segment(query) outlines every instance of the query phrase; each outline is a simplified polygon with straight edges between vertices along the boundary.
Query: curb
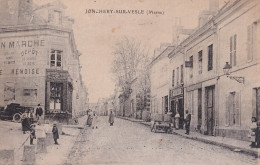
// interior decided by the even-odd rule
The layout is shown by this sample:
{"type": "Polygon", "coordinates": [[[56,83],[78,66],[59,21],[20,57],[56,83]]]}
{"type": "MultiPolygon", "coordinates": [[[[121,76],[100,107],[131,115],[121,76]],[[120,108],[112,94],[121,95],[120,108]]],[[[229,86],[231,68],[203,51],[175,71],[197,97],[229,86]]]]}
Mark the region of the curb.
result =
{"type": "MultiPolygon", "coordinates": [[[[219,146],[232,150],[233,152],[237,152],[233,150],[236,150],[234,149],[239,150],[240,153],[242,153],[254,156],[260,158],[260,154],[259,156],[258,151],[255,151],[239,147],[235,146],[222,143],[206,139],[202,138],[195,137],[183,135],[183,134],[173,131],[173,134],[176,135],[181,136],[185,138],[198,141],[209,144],[219,146]]],[[[118,117],[118,118],[126,120],[133,122],[139,123],[146,126],[150,127],[151,126],[146,123],[139,121],[134,121],[130,119],[121,117],[118,117]]]]}

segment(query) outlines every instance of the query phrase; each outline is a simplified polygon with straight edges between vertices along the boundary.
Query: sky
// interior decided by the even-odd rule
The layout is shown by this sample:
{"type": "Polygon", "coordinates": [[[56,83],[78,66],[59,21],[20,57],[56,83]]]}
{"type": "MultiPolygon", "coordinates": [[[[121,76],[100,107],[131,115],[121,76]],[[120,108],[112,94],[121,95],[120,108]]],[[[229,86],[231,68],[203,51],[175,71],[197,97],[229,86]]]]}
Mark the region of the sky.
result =
{"type": "MultiPolygon", "coordinates": [[[[81,72],[84,83],[88,90],[90,102],[97,102],[99,98],[104,98],[113,94],[115,84],[113,80],[113,75],[111,72],[111,67],[113,59],[113,55],[112,53],[116,43],[125,36],[141,41],[150,48],[150,53],[153,54],[153,49],[160,47],[160,43],[172,43],[173,27],[176,17],[181,18],[181,23],[186,29],[196,28],[198,24],[198,19],[199,11],[208,9],[209,4],[209,0],[59,0],[66,6],[65,15],[75,20],[73,27],[74,35],[77,48],[82,55],[80,57],[80,62],[82,66],[81,72]],[[86,13],[86,9],[107,10],[150,10],[164,12],[164,15],[130,14],[108,14],[86,13]]],[[[33,0],[37,4],[45,4],[56,0],[33,0]]],[[[220,0],[220,7],[224,2],[220,0]]]]}

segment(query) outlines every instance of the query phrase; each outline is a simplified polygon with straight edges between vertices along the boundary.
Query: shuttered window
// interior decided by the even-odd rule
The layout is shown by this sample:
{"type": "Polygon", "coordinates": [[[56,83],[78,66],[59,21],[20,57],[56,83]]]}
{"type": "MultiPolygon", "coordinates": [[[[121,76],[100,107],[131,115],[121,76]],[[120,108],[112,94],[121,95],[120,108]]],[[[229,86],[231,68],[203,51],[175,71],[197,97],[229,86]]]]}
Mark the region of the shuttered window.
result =
{"type": "Polygon", "coordinates": [[[197,73],[202,74],[202,50],[198,52],[198,56],[199,68],[199,72],[197,73]]]}
{"type": "Polygon", "coordinates": [[[237,64],[237,50],[236,52],[237,48],[237,36],[236,34],[230,37],[230,65],[232,66],[236,66],[237,64]]]}
{"type": "Polygon", "coordinates": [[[177,80],[176,79],[177,85],[178,87],[179,83],[179,67],[177,67],[176,71],[177,73],[176,78],[177,80]]]}
{"type": "Polygon", "coordinates": [[[174,87],[174,83],[175,75],[175,70],[173,70],[172,73],[172,87],[174,87]]]}
{"type": "Polygon", "coordinates": [[[209,47],[208,45],[208,71],[212,70],[213,68],[213,46],[212,43],[209,47]]]}
{"type": "Polygon", "coordinates": [[[239,126],[241,121],[240,120],[240,93],[238,92],[232,92],[227,96],[226,101],[226,125],[229,126],[239,126]]]}
{"type": "Polygon", "coordinates": [[[180,82],[183,83],[183,65],[181,65],[181,78],[180,82]]]}

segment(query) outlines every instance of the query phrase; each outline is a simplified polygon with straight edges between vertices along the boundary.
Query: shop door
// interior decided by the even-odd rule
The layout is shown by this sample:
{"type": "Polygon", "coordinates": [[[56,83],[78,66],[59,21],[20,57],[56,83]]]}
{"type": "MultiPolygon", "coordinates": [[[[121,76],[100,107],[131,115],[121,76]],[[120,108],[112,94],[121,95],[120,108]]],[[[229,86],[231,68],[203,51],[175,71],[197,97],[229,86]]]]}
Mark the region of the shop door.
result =
{"type": "Polygon", "coordinates": [[[183,121],[184,117],[184,112],[183,103],[183,99],[181,98],[182,99],[178,99],[178,111],[180,115],[180,119],[179,128],[183,128],[184,120],[183,121]]]}
{"type": "Polygon", "coordinates": [[[173,116],[175,116],[176,113],[174,109],[175,109],[175,105],[173,99],[171,102],[171,107],[170,105],[171,109],[170,110],[173,116]]]}
{"type": "Polygon", "coordinates": [[[256,88],[256,114],[257,120],[259,123],[260,119],[260,88],[256,88]]]}
{"type": "Polygon", "coordinates": [[[206,115],[207,131],[208,135],[213,135],[214,131],[214,86],[210,87],[207,87],[206,90],[206,115]]]}
{"type": "Polygon", "coordinates": [[[200,130],[201,129],[202,121],[202,89],[200,89],[202,88],[198,89],[198,124],[197,129],[200,130]]]}

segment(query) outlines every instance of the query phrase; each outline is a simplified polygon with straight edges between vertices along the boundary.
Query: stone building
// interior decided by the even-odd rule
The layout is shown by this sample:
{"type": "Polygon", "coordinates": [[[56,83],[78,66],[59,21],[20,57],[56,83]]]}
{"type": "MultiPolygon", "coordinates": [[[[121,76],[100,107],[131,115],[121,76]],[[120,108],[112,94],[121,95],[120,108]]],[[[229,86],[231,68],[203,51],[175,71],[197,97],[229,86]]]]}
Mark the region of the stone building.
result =
{"type": "MultiPolygon", "coordinates": [[[[259,1],[255,0],[234,0],[225,4],[221,9],[217,10],[217,3],[210,1],[210,10],[201,12],[198,28],[185,39],[176,47],[176,53],[183,53],[184,59],[184,109],[188,109],[192,115],[191,124],[191,129],[207,135],[211,135],[235,138],[242,140],[249,140],[247,137],[251,121],[251,117],[257,117],[258,122],[260,118],[259,115],[259,76],[257,76],[259,71],[259,23],[260,18],[259,13],[260,12],[259,1]],[[180,51],[177,50],[180,46],[180,51]]],[[[176,69],[178,65],[174,64],[176,69]]]]}
{"type": "Polygon", "coordinates": [[[45,119],[50,118],[54,118],[62,120],[70,118],[79,115],[86,105],[87,97],[87,91],[82,81],[80,73],[79,53],[76,47],[72,28],[73,20],[64,15],[65,6],[58,1],[41,6],[35,5],[32,0],[6,1],[2,0],[0,8],[0,53],[0,93],[4,93],[0,97],[0,105],[4,106],[10,103],[18,103],[24,106],[36,107],[39,103],[44,109],[44,113],[45,119]]]}
{"type": "Polygon", "coordinates": [[[177,112],[178,113],[180,114],[180,124],[179,122],[180,128],[182,128],[184,121],[183,122],[184,116],[184,53],[183,55],[184,49],[180,46],[176,47],[175,47],[173,51],[169,53],[168,58],[169,56],[170,62],[169,68],[170,70],[169,75],[171,75],[171,80],[169,84],[169,107],[170,111],[172,114],[172,116],[175,116],[177,112]]]}
{"type": "Polygon", "coordinates": [[[220,136],[225,136],[245,140],[249,140],[247,137],[251,122],[251,117],[256,117],[259,123],[260,119],[260,103],[259,91],[260,83],[260,79],[259,75],[260,69],[259,61],[260,57],[260,2],[256,0],[239,1],[237,0],[229,3],[218,13],[214,19],[217,27],[218,39],[218,66],[218,85],[219,85],[217,102],[216,117],[218,121],[216,124],[216,134],[220,136]],[[223,69],[227,62],[231,68],[229,71],[230,76],[224,75],[223,69]]]}
{"type": "Polygon", "coordinates": [[[151,110],[150,108],[151,114],[152,121],[153,120],[169,120],[170,118],[169,113],[170,115],[169,106],[169,75],[169,61],[168,54],[172,51],[174,47],[172,46],[168,46],[168,45],[165,47],[161,47],[159,51],[159,53],[155,58],[150,64],[149,68],[150,72],[151,86],[150,102],[151,110]]]}

